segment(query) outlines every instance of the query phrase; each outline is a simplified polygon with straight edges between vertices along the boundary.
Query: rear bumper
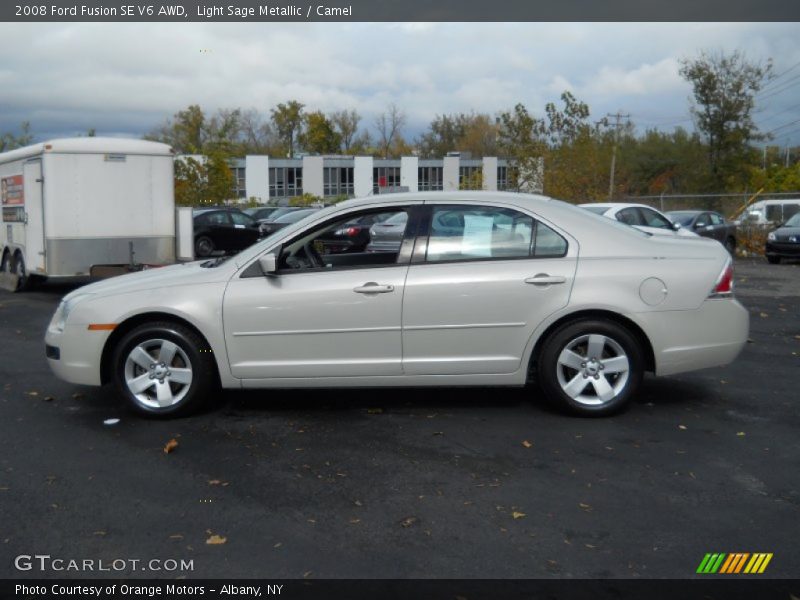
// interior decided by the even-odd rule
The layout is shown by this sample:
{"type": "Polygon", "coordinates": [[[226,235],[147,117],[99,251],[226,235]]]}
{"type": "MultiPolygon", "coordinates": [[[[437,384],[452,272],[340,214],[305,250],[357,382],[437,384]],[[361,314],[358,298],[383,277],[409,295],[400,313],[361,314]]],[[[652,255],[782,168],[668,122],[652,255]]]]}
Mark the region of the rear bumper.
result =
{"type": "Polygon", "coordinates": [[[746,344],[749,333],[749,313],[736,299],[707,299],[697,310],[655,312],[636,315],[643,324],[653,346],[657,375],[668,375],[725,365],[734,361],[746,344]]]}

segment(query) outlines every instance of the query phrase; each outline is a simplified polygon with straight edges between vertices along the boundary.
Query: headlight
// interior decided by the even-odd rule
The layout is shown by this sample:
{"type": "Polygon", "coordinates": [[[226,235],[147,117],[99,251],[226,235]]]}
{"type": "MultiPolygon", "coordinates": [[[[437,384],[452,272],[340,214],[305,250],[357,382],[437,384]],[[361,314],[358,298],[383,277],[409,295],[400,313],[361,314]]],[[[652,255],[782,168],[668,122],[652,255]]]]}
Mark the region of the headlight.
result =
{"type": "Polygon", "coordinates": [[[771,241],[776,241],[776,237],[775,232],[770,232],[767,237],[768,240],[771,241]]]}
{"type": "Polygon", "coordinates": [[[51,322],[51,327],[59,332],[63,332],[67,322],[70,313],[77,303],[91,295],[92,294],[79,294],[62,301],[59,305],[55,313],[51,322]]]}

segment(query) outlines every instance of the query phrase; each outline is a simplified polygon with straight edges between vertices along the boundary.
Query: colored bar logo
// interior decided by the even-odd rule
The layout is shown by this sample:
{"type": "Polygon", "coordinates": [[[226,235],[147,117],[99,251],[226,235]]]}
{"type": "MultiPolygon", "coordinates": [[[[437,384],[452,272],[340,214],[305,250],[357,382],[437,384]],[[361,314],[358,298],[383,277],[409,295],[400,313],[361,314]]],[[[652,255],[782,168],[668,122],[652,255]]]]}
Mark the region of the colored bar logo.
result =
{"type": "Polygon", "coordinates": [[[696,573],[701,574],[759,574],[764,573],[774,553],[707,553],[704,557],[697,569],[696,573]]]}

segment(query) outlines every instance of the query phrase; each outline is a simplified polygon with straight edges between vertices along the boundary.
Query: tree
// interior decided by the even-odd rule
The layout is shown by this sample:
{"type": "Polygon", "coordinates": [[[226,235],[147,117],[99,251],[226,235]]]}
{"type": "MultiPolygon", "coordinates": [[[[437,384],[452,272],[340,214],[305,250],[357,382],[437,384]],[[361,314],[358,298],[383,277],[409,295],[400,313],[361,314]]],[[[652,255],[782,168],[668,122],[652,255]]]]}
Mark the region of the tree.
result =
{"type": "Polygon", "coordinates": [[[175,196],[176,204],[186,206],[194,206],[206,204],[214,205],[219,204],[230,198],[235,181],[227,159],[226,155],[218,150],[212,150],[209,154],[199,160],[192,157],[179,157],[175,162],[175,196]]]}
{"type": "Polygon", "coordinates": [[[384,159],[389,157],[394,145],[401,139],[401,131],[406,123],[406,115],[393,103],[388,106],[386,111],[382,113],[376,118],[374,123],[378,136],[379,152],[384,159]]]}
{"type": "Polygon", "coordinates": [[[318,154],[326,154],[335,153],[340,149],[341,138],[334,128],[334,124],[320,111],[310,113],[306,113],[304,117],[305,128],[299,136],[299,142],[305,151],[318,154]]]}
{"type": "Polygon", "coordinates": [[[144,138],[169,144],[178,154],[198,154],[202,152],[205,145],[205,133],[206,117],[199,105],[190,105],[187,109],[179,111],[170,119],[166,120],[163,124],[146,135],[144,138]]]}
{"type": "Polygon", "coordinates": [[[285,103],[279,103],[275,108],[271,109],[271,119],[274,126],[280,139],[284,144],[286,153],[289,157],[293,157],[295,153],[295,143],[303,124],[303,113],[304,105],[297,101],[292,100],[285,103]]]}
{"type": "Polygon", "coordinates": [[[532,116],[524,105],[520,103],[515,106],[513,110],[501,113],[500,118],[499,143],[503,153],[509,158],[513,167],[510,173],[510,187],[519,191],[541,191],[542,187],[541,174],[541,168],[543,157],[547,148],[544,136],[545,127],[543,121],[532,116]]]}
{"type": "Polygon", "coordinates": [[[12,132],[7,132],[0,135],[0,153],[29,145],[33,142],[33,136],[30,131],[30,123],[26,121],[21,123],[20,128],[20,133],[16,134],[12,132]]]}
{"type": "Polygon", "coordinates": [[[749,61],[740,50],[729,54],[718,52],[702,52],[698,58],[681,60],[680,74],[693,86],[693,100],[691,110],[697,128],[703,135],[707,144],[707,163],[712,175],[712,183],[719,190],[734,186],[746,176],[743,164],[747,162],[751,142],[765,138],[759,132],[751,117],[755,102],[755,94],[773,77],[771,60],[764,64],[749,61]]]}
{"type": "Polygon", "coordinates": [[[358,126],[361,118],[357,111],[353,110],[342,110],[333,113],[330,118],[336,131],[339,136],[342,148],[345,154],[349,154],[355,140],[358,130],[358,126]]]}

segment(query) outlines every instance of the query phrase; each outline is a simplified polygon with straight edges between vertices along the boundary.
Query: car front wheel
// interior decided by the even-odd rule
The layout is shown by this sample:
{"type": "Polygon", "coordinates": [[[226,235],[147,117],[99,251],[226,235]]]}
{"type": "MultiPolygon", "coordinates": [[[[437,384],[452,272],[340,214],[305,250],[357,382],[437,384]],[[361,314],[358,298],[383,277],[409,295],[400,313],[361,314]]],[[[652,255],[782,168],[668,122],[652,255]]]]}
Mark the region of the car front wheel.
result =
{"type": "Polygon", "coordinates": [[[625,408],[632,398],[642,379],[644,370],[644,357],[638,341],[627,329],[613,321],[601,319],[588,319],[571,322],[559,328],[549,336],[542,347],[537,366],[537,379],[545,395],[551,402],[575,414],[586,416],[606,416],[620,411],[625,408]]]}
{"type": "Polygon", "coordinates": [[[201,257],[206,257],[210,255],[215,251],[215,244],[209,237],[205,236],[201,236],[196,239],[195,244],[195,252],[196,256],[201,257]]]}
{"type": "Polygon", "coordinates": [[[159,322],[140,326],[127,333],[117,345],[113,360],[115,385],[122,395],[136,411],[147,416],[162,417],[182,416],[198,410],[204,406],[216,385],[213,355],[205,342],[193,331],[179,324],[166,322],[159,322]]]}

